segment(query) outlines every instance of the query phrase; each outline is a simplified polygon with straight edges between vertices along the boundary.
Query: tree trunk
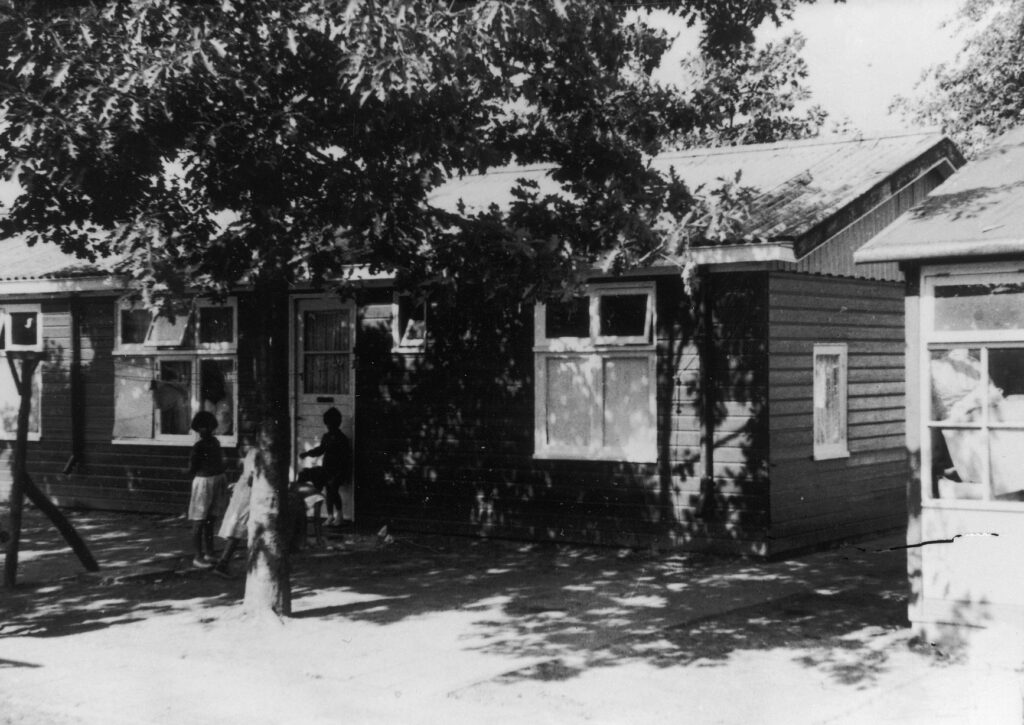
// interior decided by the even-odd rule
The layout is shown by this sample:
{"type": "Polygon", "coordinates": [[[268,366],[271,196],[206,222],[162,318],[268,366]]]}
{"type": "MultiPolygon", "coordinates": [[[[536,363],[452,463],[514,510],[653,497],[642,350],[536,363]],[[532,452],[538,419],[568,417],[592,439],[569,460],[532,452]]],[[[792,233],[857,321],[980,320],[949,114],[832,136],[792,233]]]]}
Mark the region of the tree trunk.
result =
{"type": "Polygon", "coordinates": [[[244,604],[245,614],[261,616],[271,613],[287,617],[291,612],[290,571],[288,553],[287,520],[289,454],[291,446],[288,401],[289,324],[287,284],[281,282],[257,283],[249,309],[257,322],[255,338],[250,340],[249,351],[252,357],[255,388],[252,401],[256,411],[259,428],[254,443],[258,449],[250,506],[249,532],[251,545],[249,549],[244,604]]]}

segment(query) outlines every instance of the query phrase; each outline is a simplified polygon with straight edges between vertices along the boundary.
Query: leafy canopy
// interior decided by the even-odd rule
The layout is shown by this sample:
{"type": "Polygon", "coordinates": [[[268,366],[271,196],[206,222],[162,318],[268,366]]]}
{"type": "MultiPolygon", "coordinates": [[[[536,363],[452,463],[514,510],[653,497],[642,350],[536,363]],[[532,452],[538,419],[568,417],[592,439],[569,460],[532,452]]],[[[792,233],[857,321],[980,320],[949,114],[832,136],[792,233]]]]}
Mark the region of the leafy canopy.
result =
{"type": "MultiPolygon", "coordinates": [[[[665,0],[656,3],[579,0],[216,0],[116,0],[102,3],[12,1],[0,7],[0,38],[7,49],[0,75],[0,173],[17,180],[24,192],[5,210],[0,232],[51,242],[84,258],[111,257],[119,271],[156,299],[180,294],[186,287],[219,294],[240,280],[338,280],[354,263],[395,273],[401,283],[438,286],[479,285],[493,293],[550,294],[599,259],[616,268],[633,264],[668,244],[680,244],[679,223],[693,217],[694,199],[679,179],[650,170],[648,162],[668,138],[700,137],[723,120],[699,97],[659,84],[651,78],[672,38],[648,22],[644,9],[655,5],[702,27],[701,51],[712,68],[706,93],[742,104],[750,84],[722,84],[730,59],[757,64],[748,47],[758,24],[788,18],[801,0],[665,0]],[[558,194],[520,183],[505,208],[443,208],[431,195],[448,180],[510,163],[550,165],[558,194]]],[[[762,100],[784,91],[770,85],[759,90],[762,100]]],[[[788,107],[761,103],[767,118],[788,107]]]]}
{"type": "Polygon", "coordinates": [[[913,96],[898,98],[892,107],[918,123],[939,126],[954,139],[968,157],[983,149],[991,139],[1024,122],[1024,0],[965,0],[952,23],[965,38],[964,45],[954,62],[935,65],[926,71],[913,96]]]}

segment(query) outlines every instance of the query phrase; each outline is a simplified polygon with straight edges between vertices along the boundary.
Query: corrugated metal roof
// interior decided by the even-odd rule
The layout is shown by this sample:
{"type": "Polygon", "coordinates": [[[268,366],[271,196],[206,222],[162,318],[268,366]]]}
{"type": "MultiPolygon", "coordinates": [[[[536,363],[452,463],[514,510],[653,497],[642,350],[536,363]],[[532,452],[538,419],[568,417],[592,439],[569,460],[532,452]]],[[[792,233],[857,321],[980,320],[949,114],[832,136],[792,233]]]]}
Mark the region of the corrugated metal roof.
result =
{"type": "MultiPolygon", "coordinates": [[[[771,241],[796,239],[941,142],[943,137],[937,133],[921,132],[855,139],[817,139],[712,149],[696,149],[659,155],[651,164],[664,172],[672,167],[692,190],[703,184],[711,188],[741,172],[740,184],[756,189],[757,197],[745,230],[752,237],[771,241]]],[[[461,199],[470,209],[485,209],[492,203],[502,207],[512,202],[511,191],[517,179],[525,178],[538,183],[541,193],[564,193],[549,174],[555,167],[550,164],[497,169],[482,175],[471,175],[442,186],[430,199],[440,207],[453,209],[461,199]]]]}
{"type": "Polygon", "coordinates": [[[854,254],[857,263],[985,256],[1024,253],[1024,126],[999,137],[987,151],[967,164],[929,194],[925,200],[875,237],[854,254]]]}
{"type": "Polygon", "coordinates": [[[62,279],[107,274],[110,268],[106,265],[96,264],[64,253],[55,244],[41,243],[30,247],[21,236],[0,240],[0,281],[52,279],[62,279]]]}
{"type": "MultiPolygon", "coordinates": [[[[711,188],[741,172],[741,184],[755,189],[758,195],[745,230],[748,235],[763,241],[794,241],[851,203],[940,143],[943,137],[934,133],[907,133],[860,139],[817,139],[712,149],[696,149],[659,155],[651,163],[664,172],[673,167],[692,189],[704,184],[711,188]]],[[[493,204],[504,206],[512,201],[511,191],[519,177],[536,181],[543,193],[560,193],[560,186],[550,176],[553,166],[537,165],[496,169],[482,175],[472,175],[446,183],[431,196],[431,202],[444,208],[454,208],[461,199],[469,208],[484,209],[493,204]]],[[[30,247],[20,238],[0,239],[0,281],[72,278],[102,274],[110,267],[103,261],[99,266],[63,253],[54,245],[42,244],[30,247]]]]}

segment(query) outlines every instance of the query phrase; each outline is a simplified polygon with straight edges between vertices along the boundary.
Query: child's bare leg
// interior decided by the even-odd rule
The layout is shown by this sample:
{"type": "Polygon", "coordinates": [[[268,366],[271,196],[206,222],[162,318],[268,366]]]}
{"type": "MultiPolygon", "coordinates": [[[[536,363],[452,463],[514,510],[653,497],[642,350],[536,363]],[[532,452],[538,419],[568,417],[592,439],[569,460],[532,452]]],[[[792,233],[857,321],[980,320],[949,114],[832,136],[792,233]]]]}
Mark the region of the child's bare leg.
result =
{"type": "Polygon", "coordinates": [[[204,562],[203,550],[205,521],[200,520],[192,522],[191,538],[194,551],[194,558],[193,563],[201,566],[204,562]]]}

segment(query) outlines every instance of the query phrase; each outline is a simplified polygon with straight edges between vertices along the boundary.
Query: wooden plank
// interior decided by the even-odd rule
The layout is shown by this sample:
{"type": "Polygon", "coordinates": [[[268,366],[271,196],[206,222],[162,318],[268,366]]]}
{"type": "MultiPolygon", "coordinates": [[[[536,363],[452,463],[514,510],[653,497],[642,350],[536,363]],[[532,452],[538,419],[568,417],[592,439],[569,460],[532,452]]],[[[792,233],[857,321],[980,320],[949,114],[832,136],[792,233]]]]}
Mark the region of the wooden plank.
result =
{"type": "Polygon", "coordinates": [[[784,323],[780,322],[772,326],[772,339],[804,340],[814,342],[848,342],[852,340],[890,342],[898,342],[902,344],[904,340],[904,329],[902,325],[877,326],[873,325],[856,327],[852,326],[836,326],[832,327],[821,325],[784,323]]]}
{"type": "MultiPolygon", "coordinates": [[[[903,338],[889,341],[867,340],[852,339],[847,341],[848,353],[851,357],[855,355],[872,355],[876,354],[893,355],[905,355],[905,343],[903,338]]],[[[773,337],[770,346],[770,354],[772,358],[782,355],[812,355],[815,340],[809,338],[801,339],[789,339],[773,337]]]]}
{"type": "Polygon", "coordinates": [[[769,275],[769,284],[768,293],[770,302],[773,295],[787,293],[795,295],[823,298],[849,296],[855,297],[866,296],[881,298],[898,299],[902,305],[903,293],[903,283],[845,278],[834,278],[778,272],[774,272],[769,275]]]}

